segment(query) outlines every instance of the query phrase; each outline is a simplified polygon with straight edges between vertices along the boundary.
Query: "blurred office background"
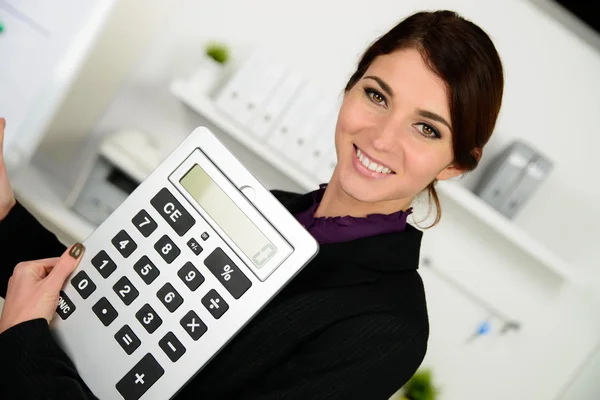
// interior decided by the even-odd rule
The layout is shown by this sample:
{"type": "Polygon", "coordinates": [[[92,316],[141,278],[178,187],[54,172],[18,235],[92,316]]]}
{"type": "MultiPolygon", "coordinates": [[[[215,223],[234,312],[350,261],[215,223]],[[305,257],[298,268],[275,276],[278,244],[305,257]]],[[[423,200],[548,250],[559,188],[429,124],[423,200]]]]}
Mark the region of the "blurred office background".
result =
{"type": "Polygon", "coordinates": [[[600,136],[594,120],[600,109],[600,35],[591,10],[575,9],[568,1],[518,0],[487,1],[473,0],[277,1],[131,0],[78,2],[73,0],[0,0],[0,116],[7,118],[6,158],[19,200],[66,242],[83,240],[122,197],[198,125],[210,127],[266,187],[305,192],[326,181],[332,166],[332,121],[345,84],[365,47],[414,10],[453,9],[477,23],[492,37],[504,62],[506,81],[504,102],[496,130],[478,170],[461,180],[439,186],[444,215],[440,224],[424,234],[421,271],[426,286],[431,326],[430,347],[422,369],[430,371],[441,400],[489,399],[548,400],[592,400],[600,398],[600,295],[600,215],[597,177],[600,136]],[[531,185],[513,213],[505,212],[482,196],[480,183],[493,180],[500,161],[510,164],[505,154],[517,140],[551,165],[531,185]],[[289,116],[302,87],[313,87],[313,101],[305,99],[310,130],[304,119],[289,116]],[[227,106],[227,94],[236,90],[235,82],[240,85],[241,104],[227,106]],[[247,61],[260,53],[263,67],[252,70],[247,61]],[[207,55],[206,47],[215,42],[223,47],[207,55]],[[112,170],[103,176],[101,164],[112,170]],[[227,60],[219,58],[225,49],[227,60]]]}

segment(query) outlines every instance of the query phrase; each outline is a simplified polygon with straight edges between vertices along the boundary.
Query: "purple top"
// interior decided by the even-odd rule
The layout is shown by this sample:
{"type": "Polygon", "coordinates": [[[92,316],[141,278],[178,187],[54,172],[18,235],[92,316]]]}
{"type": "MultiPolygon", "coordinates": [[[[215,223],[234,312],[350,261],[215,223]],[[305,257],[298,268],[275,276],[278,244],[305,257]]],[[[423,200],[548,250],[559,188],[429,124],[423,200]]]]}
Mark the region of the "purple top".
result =
{"type": "Polygon", "coordinates": [[[407,218],[412,212],[412,207],[405,211],[401,210],[391,214],[371,214],[364,217],[341,216],[333,217],[315,217],[314,214],[323,196],[327,184],[321,184],[319,189],[313,192],[313,205],[306,210],[295,215],[296,219],[303,225],[320,244],[349,241],[365,237],[394,232],[400,232],[405,230],[407,218]]]}

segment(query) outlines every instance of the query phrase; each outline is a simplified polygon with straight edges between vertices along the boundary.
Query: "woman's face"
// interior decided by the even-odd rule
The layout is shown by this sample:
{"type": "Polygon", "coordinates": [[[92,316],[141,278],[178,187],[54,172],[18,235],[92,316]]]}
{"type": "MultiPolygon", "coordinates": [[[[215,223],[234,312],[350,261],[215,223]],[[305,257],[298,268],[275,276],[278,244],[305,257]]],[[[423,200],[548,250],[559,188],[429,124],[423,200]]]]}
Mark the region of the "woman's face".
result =
{"type": "Polygon", "coordinates": [[[461,174],[459,170],[451,166],[453,158],[450,111],[444,82],[427,67],[418,51],[409,49],[377,57],[372,63],[362,78],[345,95],[338,118],[335,139],[338,163],[332,179],[336,179],[344,192],[358,201],[370,203],[396,201],[407,204],[435,179],[443,180],[461,174]]]}

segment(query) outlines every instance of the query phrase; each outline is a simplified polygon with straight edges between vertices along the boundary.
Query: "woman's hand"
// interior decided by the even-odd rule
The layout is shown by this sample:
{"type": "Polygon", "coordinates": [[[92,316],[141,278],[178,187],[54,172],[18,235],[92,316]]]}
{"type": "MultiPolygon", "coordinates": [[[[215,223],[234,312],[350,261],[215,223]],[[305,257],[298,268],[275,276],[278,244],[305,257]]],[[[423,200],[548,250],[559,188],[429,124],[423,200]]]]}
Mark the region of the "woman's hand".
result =
{"type": "Polygon", "coordinates": [[[84,252],[84,246],[78,243],[67,249],[60,258],[55,258],[19,263],[16,267],[12,276],[9,281],[5,302],[0,319],[0,334],[11,327],[26,321],[43,318],[50,322],[57,307],[61,288],[66,280],[79,263],[84,252]]]}
{"type": "Polygon", "coordinates": [[[4,134],[4,130],[6,122],[4,118],[0,118],[0,221],[2,221],[14,206],[16,202],[12,188],[9,181],[4,161],[3,152],[4,134]]]}

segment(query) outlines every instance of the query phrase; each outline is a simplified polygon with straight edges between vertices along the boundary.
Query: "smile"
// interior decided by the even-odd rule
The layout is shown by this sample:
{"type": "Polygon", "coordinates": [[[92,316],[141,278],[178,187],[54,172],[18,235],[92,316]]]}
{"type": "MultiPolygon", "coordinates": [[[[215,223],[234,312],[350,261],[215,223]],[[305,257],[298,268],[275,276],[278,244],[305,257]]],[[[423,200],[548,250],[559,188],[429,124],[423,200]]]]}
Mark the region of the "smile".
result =
{"type": "Polygon", "coordinates": [[[367,155],[360,149],[354,144],[356,158],[363,167],[367,169],[371,172],[382,174],[384,175],[395,174],[393,170],[386,165],[372,159],[367,155]]]}

